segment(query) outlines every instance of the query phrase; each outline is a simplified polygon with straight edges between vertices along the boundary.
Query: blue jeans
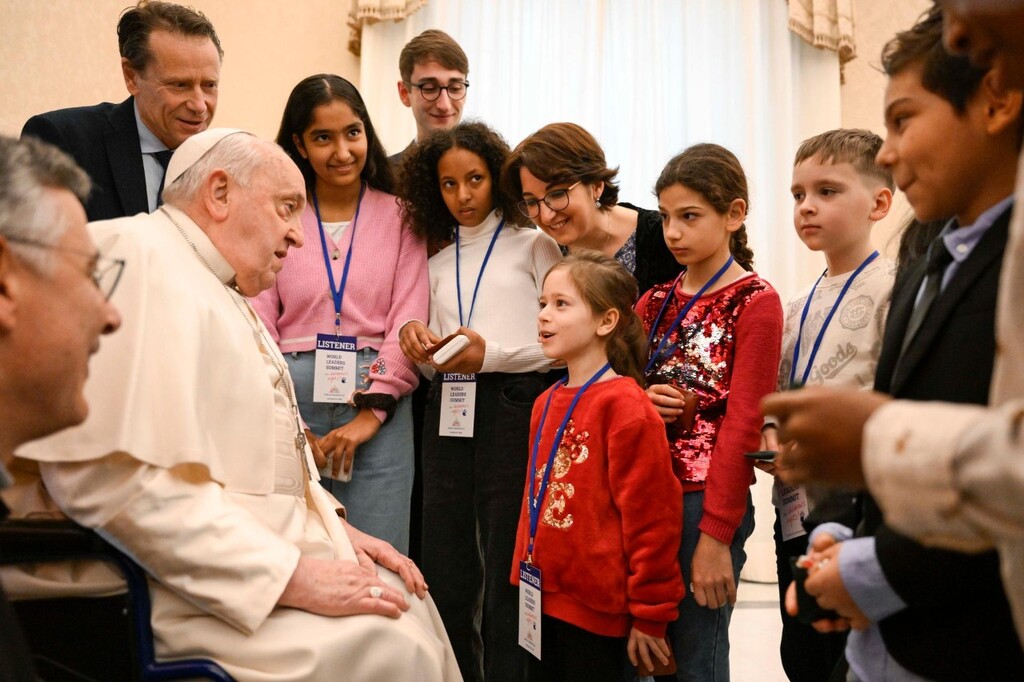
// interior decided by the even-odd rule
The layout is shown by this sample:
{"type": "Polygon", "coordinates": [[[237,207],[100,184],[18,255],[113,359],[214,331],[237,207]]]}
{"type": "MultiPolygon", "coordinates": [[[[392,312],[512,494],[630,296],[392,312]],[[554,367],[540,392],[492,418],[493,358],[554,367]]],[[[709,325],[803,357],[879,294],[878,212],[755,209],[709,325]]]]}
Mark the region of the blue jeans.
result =
{"type": "MultiPolygon", "coordinates": [[[[695,491],[683,494],[684,522],[679,558],[687,593],[679,606],[679,616],[676,622],[669,625],[669,636],[677,664],[676,679],[681,682],[728,682],[730,678],[728,630],[733,607],[728,605],[716,610],[699,606],[690,591],[692,558],[700,535],[699,525],[703,515],[704,491],[695,491]]],[[[744,544],[754,529],[753,505],[748,493],[746,512],[730,546],[735,581],[738,585],[740,572],[746,559],[744,544]]]]}
{"type": "MultiPolygon", "coordinates": [[[[409,524],[414,466],[411,403],[406,395],[399,400],[394,416],[371,440],[359,446],[353,461],[352,479],[347,483],[328,478],[329,469],[321,470],[321,484],[346,506],[348,521],[358,529],[390,543],[400,552],[407,554],[409,545],[409,524]]],[[[286,353],[286,358],[296,389],[300,413],[311,431],[319,437],[350,422],[358,413],[358,409],[346,404],[332,403],[315,403],[312,398],[315,363],[315,352],[286,353]]],[[[368,387],[369,368],[378,355],[372,347],[357,351],[357,387],[364,390],[368,387]]]]}

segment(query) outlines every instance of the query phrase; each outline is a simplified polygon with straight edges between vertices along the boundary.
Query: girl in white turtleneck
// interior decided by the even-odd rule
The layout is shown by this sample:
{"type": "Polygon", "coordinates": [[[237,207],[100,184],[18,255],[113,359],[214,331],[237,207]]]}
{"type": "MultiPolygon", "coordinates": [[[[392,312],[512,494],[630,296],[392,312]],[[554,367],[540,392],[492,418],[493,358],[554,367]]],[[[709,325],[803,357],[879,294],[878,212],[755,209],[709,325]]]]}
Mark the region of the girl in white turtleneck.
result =
{"type": "Polygon", "coordinates": [[[507,677],[511,668],[526,664],[518,644],[518,594],[508,581],[526,472],[531,411],[535,398],[552,382],[547,373],[551,362],[543,353],[537,339],[536,316],[544,275],[562,256],[555,241],[531,225],[499,188],[499,173],[510,148],[500,136],[481,122],[470,122],[433,134],[406,157],[400,173],[406,220],[413,231],[429,241],[430,321],[407,320],[400,334],[402,351],[432,379],[425,412],[423,438],[423,509],[422,566],[466,680],[480,679],[485,664],[487,678],[507,677]],[[467,336],[470,345],[444,364],[436,365],[429,349],[453,332],[467,336]],[[461,394],[475,392],[475,400],[461,403],[461,394]],[[483,632],[478,628],[482,590],[483,632]]]}

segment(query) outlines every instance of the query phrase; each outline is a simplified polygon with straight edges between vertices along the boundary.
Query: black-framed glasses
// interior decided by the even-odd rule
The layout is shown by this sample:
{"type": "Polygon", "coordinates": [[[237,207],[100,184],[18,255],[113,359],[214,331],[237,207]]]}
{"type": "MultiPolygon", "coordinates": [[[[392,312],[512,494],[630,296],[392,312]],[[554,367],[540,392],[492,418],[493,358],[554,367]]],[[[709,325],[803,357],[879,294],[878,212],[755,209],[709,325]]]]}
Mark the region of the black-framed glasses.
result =
{"type": "Polygon", "coordinates": [[[106,300],[109,300],[117,286],[122,275],[126,263],[124,259],[109,258],[102,256],[98,250],[92,253],[81,250],[24,238],[5,236],[6,241],[20,245],[65,252],[81,256],[87,258],[90,264],[90,277],[97,288],[106,300]]]}
{"type": "Polygon", "coordinates": [[[449,99],[457,101],[462,99],[466,96],[468,88],[470,84],[468,81],[451,81],[448,85],[444,86],[439,85],[436,81],[429,80],[419,83],[407,83],[408,86],[419,89],[424,100],[429,101],[434,101],[438,99],[442,90],[447,91],[449,99]]]}
{"type": "Polygon", "coordinates": [[[527,199],[517,202],[516,206],[522,214],[531,219],[539,216],[540,212],[540,203],[541,201],[553,211],[560,211],[565,209],[569,203],[569,192],[583,181],[579,180],[568,187],[561,189],[556,189],[549,192],[540,199],[527,199]]]}

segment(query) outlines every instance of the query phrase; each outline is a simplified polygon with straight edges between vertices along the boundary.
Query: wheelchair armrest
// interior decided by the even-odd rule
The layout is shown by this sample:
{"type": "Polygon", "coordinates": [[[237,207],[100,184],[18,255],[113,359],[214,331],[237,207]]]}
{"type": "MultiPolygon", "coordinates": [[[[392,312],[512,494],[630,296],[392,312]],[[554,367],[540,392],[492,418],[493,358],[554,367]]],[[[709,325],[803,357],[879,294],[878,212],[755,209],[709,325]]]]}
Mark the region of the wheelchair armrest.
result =
{"type": "Polygon", "coordinates": [[[0,523],[0,565],[60,561],[93,558],[116,561],[116,550],[93,531],[66,519],[13,519],[9,518],[0,523]]]}
{"type": "Polygon", "coordinates": [[[67,519],[7,519],[0,521],[0,565],[91,559],[99,560],[115,564],[127,582],[132,625],[133,645],[137,647],[138,661],[141,668],[141,679],[149,681],[203,678],[225,682],[233,682],[231,676],[214,662],[200,659],[179,660],[162,663],[156,663],[150,621],[151,612],[148,582],[145,572],[128,557],[93,531],[67,519]]]}

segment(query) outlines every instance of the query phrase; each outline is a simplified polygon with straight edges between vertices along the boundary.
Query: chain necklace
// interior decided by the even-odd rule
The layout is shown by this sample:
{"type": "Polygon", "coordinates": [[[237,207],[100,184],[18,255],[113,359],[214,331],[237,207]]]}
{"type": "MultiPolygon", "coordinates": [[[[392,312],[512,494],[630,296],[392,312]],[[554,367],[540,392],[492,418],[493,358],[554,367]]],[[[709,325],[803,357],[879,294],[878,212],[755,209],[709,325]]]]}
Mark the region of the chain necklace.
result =
{"type": "MultiPolygon", "coordinates": [[[[279,381],[283,386],[291,408],[296,427],[294,442],[308,477],[310,474],[304,453],[304,449],[307,441],[303,431],[293,387],[290,377],[286,375],[283,365],[274,354],[261,326],[253,319],[254,313],[246,301],[244,310],[238,299],[242,294],[236,288],[221,282],[229,297],[245,320],[252,331],[252,335],[261,353],[268,357],[279,376],[279,381]]],[[[201,253],[182,227],[165,208],[158,209],[167,217],[207,270],[220,282],[220,279],[210,264],[201,253]]]]}

